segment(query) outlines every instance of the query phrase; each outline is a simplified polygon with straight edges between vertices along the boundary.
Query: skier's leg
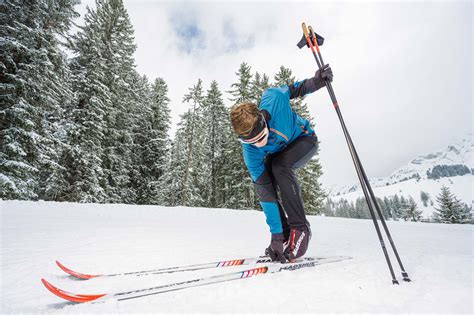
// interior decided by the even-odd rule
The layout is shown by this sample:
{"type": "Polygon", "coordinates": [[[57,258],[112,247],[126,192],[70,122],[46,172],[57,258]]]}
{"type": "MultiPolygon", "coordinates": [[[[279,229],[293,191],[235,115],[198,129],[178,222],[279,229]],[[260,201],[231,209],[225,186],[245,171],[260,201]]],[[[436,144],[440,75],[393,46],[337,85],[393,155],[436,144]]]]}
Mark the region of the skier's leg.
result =
{"type": "Polygon", "coordinates": [[[272,175],[274,180],[273,183],[277,185],[281,198],[283,208],[287,215],[290,227],[301,228],[307,225],[307,221],[304,212],[303,202],[301,196],[301,189],[294,170],[303,166],[313,157],[317,150],[318,146],[317,141],[317,136],[311,137],[301,137],[297,139],[282,151],[272,156],[271,159],[272,175]]]}
{"type": "Polygon", "coordinates": [[[303,202],[301,196],[301,189],[294,170],[304,166],[316,153],[318,148],[317,137],[302,137],[297,139],[281,152],[272,156],[272,173],[275,180],[274,184],[278,186],[283,208],[288,217],[288,221],[291,231],[289,242],[289,252],[290,260],[302,256],[306,251],[311,235],[309,224],[305,217],[303,202]]]}

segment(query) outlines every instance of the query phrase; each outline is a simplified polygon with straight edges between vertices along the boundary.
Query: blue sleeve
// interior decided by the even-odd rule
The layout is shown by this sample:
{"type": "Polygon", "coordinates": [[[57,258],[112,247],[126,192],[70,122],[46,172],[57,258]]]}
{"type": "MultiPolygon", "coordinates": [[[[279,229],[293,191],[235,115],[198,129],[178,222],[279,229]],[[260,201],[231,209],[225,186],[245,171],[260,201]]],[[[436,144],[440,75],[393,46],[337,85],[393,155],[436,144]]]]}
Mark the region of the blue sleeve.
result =
{"type": "Polygon", "coordinates": [[[265,154],[261,151],[246,143],[243,147],[243,152],[245,164],[246,164],[250,174],[260,201],[260,204],[266,217],[266,222],[270,228],[270,232],[274,234],[283,232],[275,190],[265,167],[265,154]]]}
{"type": "Polygon", "coordinates": [[[257,149],[249,144],[243,144],[243,155],[244,161],[248,169],[251,176],[253,182],[256,182],[258,178],[262,175],[265,170],[264,159],[265,161],[265,153],[257,149]]]}

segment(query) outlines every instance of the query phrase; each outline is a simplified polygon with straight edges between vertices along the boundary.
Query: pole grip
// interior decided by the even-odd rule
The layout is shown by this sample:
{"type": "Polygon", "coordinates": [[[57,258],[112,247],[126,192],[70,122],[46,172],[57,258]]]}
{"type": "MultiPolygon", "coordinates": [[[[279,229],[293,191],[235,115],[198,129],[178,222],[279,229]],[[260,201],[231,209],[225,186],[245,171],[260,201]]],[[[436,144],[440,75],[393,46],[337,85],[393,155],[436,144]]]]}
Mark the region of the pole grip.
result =
{"type": "Polygon", "coordinates": [[[309,36],[308,29],[305,23],[303,21],[302,26],[303,32],[305,37],[308,38],[309,36]]]}

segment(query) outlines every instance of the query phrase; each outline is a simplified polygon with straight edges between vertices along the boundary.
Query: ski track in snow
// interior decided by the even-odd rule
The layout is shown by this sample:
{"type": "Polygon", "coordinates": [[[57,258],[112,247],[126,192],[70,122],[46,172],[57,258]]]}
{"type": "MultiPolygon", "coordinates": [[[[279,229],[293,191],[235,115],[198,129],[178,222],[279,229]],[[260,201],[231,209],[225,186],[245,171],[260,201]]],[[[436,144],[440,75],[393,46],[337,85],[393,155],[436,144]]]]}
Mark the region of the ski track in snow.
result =
{"type": "MultiPolygon", "coordinates": [[[[473,225],[450,225],[402,222],[388,222],[391,233],[406,269],[413,282],[402,282],[396,258],[392,256],[392,265],[401,284],[397,286],[391,284],[391,278],[372,221],[339,218],[309,217],[312,226],[313,236],[307,256],[352,255],[351,260],[290,272],[258,276],[254,278],[188,289],[121,302],[110,300],[102,303],[74,304],[59,299],[44,288],[40,281],[43,277],[64,290],[81,294],[95,294],[144,288],[182,280],[245,269],[249,266],[148,276],[98,279],[83,281],[72,280],[54,264],[56,258],[74,270],[86,273],[111,273],[199,263],[256,256],[262,253],[270,238],[262,212],[178,207],[170,208],[153,206],[106,205],[42,202],[1,201],[1,273],[1,313],[129,313],[146,312],[215,313],[222,312],[319,313],[357,312],[384,313],[473,313],[473,225]]],[[[386,246],[391,251],[387,240],[386,246]]]]}

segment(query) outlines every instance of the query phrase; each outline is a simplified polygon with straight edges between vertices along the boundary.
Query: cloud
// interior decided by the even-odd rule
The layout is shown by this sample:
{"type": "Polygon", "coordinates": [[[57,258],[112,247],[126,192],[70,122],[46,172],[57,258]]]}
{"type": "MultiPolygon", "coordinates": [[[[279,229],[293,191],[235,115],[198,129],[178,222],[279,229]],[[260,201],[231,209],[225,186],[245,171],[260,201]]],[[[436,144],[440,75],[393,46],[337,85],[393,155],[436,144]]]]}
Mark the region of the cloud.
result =
{"type": "MultiPolygon", "coordinates": [[[[189,105],[181,102],[184,94],[201,78],[206,89],[215,79],[224,93],[226,104],[231,105],[226,92],[235,80],[235,73],[243,60],[252,66],[252,70],[267,74],[272,78],[282,64],[291,69],[298,80],[312,76],[317,67],[309,49],[297,49],[296,44],[301,37],[301,22],[305,21],[326,39],[322,51],[325,62],[332,66],[335,76],[333,85],[346,123],[368,176],[384,176],[419,154],[438,150],[472,129],[472,2],[362,2],[184,2],[124,1],[135,30],[137,49],[135,56],[138,71],[152,79],[162,76],[168,84],[174,126],[189,105]]],[[[320,90],[305,99],[316,122],[315,127],[321,141],[320,156],[324,171],[323,180],[325,184],[343,183],[357,179],[339,122],[326,91],[320,90]]],[[[83,1],[82,8],[87,4],[93,7],[94,1],[83,1]]]]}

